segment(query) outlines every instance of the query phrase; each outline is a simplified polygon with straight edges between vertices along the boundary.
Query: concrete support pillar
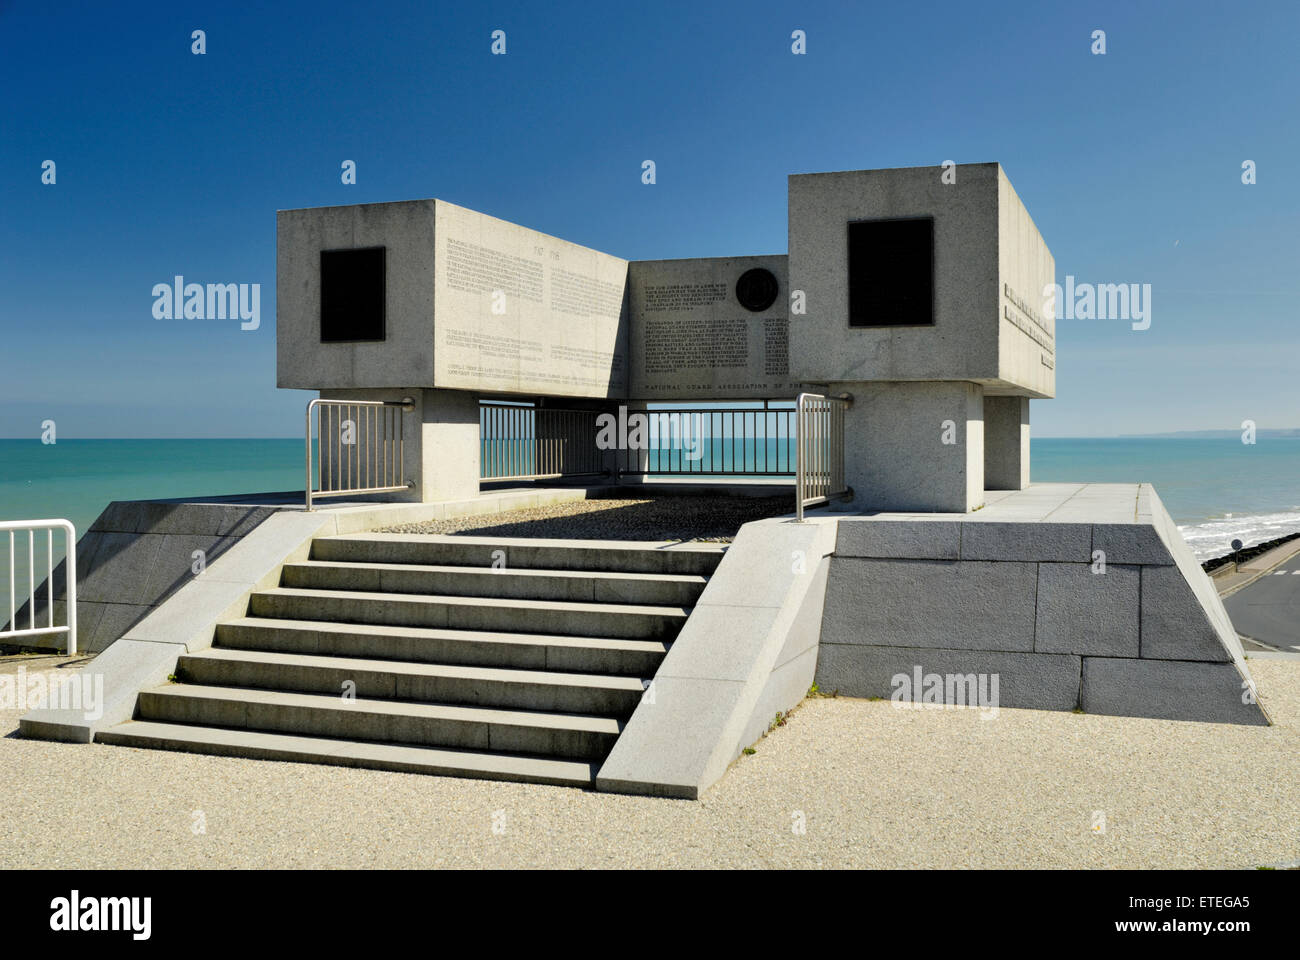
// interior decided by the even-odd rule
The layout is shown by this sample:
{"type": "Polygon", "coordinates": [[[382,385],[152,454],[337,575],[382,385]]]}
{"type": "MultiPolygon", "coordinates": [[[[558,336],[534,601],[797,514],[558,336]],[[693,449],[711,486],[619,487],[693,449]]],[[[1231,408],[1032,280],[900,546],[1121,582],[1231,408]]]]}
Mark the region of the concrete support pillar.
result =
{"type": "Polygon", "coordinates": [[[984,505],[984,461],[983,386],[962,381],[874,382],[838,382],[831,385],[830,393],[851,392],[855,398],[845,415],[845,480],[854,489],[853,510],[912,511],[965,513],[984,505]]]}
{"type": "Polygon", "coordinates": [[[1030,480],[1030,442],[1029,397],[1006,396],[984,398],[985,472],[986,489],[999,490],[1019,490],[1028,487],[1030,480]]]}
{"type": "Polygon", "coordinates": [[[451,390],[423,389],[417,412],[419,416],[420,473],[416,479],[419,498],[426,502],[472,498],[479,493],[481,452],[478,396],[473,393],[451,390]]]}

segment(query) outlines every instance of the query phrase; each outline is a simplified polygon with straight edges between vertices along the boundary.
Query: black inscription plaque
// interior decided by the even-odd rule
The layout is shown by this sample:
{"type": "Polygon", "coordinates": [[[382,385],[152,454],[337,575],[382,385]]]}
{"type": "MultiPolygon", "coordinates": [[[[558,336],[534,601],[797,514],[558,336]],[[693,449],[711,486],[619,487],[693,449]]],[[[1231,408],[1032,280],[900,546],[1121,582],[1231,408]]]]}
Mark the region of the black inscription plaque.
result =
{"type": "Polygon", "coordinates": [[[854,327],[934,325],[933,254],[933,218],[913,218],[849,222],[848,227],[848,262],[849,326],[854,327]]]}
{"type": "Polygon", "coordinates": [[[739,303],[750,312],[765,312],[776,300],[778,293],[778,280],[772,272],[763,268],[752,268],[741,275],[736,284],[736,296],[739,303]]]}
{"type": "Polygon", "coordinates": [[[320,338],[322,343],[370,341],[384,341],[386,336],[385,291],[385,247],[320,251],[320,338]]]}

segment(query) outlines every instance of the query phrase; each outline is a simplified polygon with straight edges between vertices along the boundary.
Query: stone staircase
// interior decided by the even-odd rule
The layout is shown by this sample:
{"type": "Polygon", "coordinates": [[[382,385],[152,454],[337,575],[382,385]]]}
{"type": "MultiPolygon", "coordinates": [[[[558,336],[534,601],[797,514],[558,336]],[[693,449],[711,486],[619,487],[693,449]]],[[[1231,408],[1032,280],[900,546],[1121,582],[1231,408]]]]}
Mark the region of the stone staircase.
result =
{"type": "Polygon", "coordinates": [[[247,616],[218,625],[212,648],[179,658],[176,682],[140,693],[136,719],[98,732],[98,742],[223,755],[589,787],[722,556],[722,547],[374,534],[316,538],[308,561],[285,564],[279,587],[253,593],[247,616]]]}

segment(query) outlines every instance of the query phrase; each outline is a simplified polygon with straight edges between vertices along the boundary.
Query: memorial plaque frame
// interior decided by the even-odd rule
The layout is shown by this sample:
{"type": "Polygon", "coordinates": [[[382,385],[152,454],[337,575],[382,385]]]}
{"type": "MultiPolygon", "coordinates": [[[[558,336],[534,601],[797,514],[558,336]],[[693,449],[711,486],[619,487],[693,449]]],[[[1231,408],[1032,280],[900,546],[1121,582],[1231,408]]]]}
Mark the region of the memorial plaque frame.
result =
{"type": "Polygon", "coordinates": [[[320,250],[320,343],[382,342],[386,340],[387,259],[385,246],[320,250]]]}
{"type": "Polygon", "coordinates": [[[853,328],[926,327],[935,325],[935,219],[931,216],[849,220],[846,229],[846,268],[848,299],[848,325],[853,328]]]}

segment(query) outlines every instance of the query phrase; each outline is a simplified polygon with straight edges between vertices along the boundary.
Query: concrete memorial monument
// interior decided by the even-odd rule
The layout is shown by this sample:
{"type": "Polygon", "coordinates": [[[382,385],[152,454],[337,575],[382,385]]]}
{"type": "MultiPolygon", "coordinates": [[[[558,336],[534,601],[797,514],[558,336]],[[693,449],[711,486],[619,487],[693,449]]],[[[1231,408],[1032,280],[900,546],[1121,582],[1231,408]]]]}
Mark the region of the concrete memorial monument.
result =
{"type": "MultiPolygon", "coordinates": [[[[789,182],[789,254],[630,262],[435,199],[279,212],[277,384],[352,403],[370,401],[360,437],[389,441],[400,423],[401,484],[382,486],[402,507],[355,503],[331,515],[276,502],[246,522],[236,504],[113,505],[83,542],[93,575],[77,578],[83,599],[131,598],[149,614],[125,632],[104,612],[109,719],[97,725],[47,709],[23,717],[29,735],[588,785],[602,789],[695,797],[814,682],[846,695],[917,700],[938,690],[1000,691],[1002,706],[1248,724],[1267,723],[1228,614],[1150,484],[1030,484],[1029,401],[1055,395],[1054,259],[999,164],[793,175],[789,182]],[[598,414],[626,425],[626,410],[658,403],[790,400],[800,391],[843,397],[809,444],[843,457],[843,486],[827,488],[832,510],[745,524],[730,547],[367,534],[396,520],[489,512],[538,497],[583,498],[581,487],[480,489],[481,477],[553,478],[578,471],[484,473],[479,403],[537,403],[534,445],[602,466],[598,414]],[[411,659],[400,675],[426,674],[431,726],[396,717],[378,695],[365,709],[407,733],[380,747],[355,714],[337,710],[338,657],[396,690],[392,660],[411,659]],[[169,722],[141,724],[136,694],[177,670],[268,689],[335,694],[300,715],[276,706],[265,721],[223,686],[208,695],[212,729],[184,724],[202,698],[184,686],[150,691],[145,706],[169,722]],[[150,574],[148,557],[188,552],[196,535],[220,538],[237,528],[241,538],[194,582],[150,574]],[[467,754],[466,713],[452,703],[526,708],[467,754]],[[393,630],[426,629],[450,662],[393,630]],[[536,717],[557,707],[585,715],[567,740],[555,733],[573,716],[536,717]],[[580,427],[541,426],[547,405],[580,427]],[[494,554],[510,560],[499,576],[482,576],[494,554]]],[[[347,478],[352,454],[321,434],[322,479],[347,478]]]]}
{"type": "Polygon", "coordinates": [[[419,500],[467,495],[478,483],[477,441],[462,428],[474,420],[473,395],[627,402],[789,399],[806,385],[854,396],[844,431],[847,478],[858,508],[966,512],[982,506],[985,489],[1023,489],[1029,478],[1029,399],[1055,395],[1053,314],[1034,305],[1054,281],[1054,260],[999,164],[958,166],[956,183],[944,182],[938,167],[791,176],[788,255],[631,262],[437,200],[281,211],[278,222],[278,384],[341,399],[416,399],[422,427],[409,452],[419,500]],[[434,463],[420,452],[431,446],[443,451],[434,463]]]}
{"type": "MultiPolygon", "coordinates": [[[[1030,488],[1029,400],[1054,397],[1056,357],[1053,256],[999,164],[929,167],[794,175],[789,178],[789,255],[628,262],[437,200],[291,211],[280,213],[279,383],[336,397],[415,398],[422,430],[411,456],[420,481],[413,499],[471,494],[479,478],[475,404],[480,395],[549,398],[609,411],[618,403],[789,399],[802,389],[849,397],[842,437],[845,481],[853,497],[834,509],[860,515],[841,524],[828,582],[821,671],[845,692],[884,696],[881,670],[902,650],[933,650],[940,660],[1020,671],[1007,688],[1029,706],[1079,703],[1086,674],[1134,682],[1172,660],[1198,664],[1179,678],[1203,677],[1203,696],[1214,699],[1244,668],[1235,634],[1152,490],[1135,486],[1030,488]],[[986,638],[967,619],[974,608],[1007,617],[1036,595],[1026,620],[986,638]],[[1163,603],[1185,607],[1197,651],[1181,653],[1163,603]],[[937,577],[923,609],[907,610],[908,585],[937,577]],[[1068,624],[1088,611],[1110,631],[1103,639],[1068,624]],[[949,519],[945,525],[891,523],[908,517],[949,519]]],[[[1085,699],[1124,712],[1095,688],[1085,699]]],[[[1215,717],[1245,715],[1225,705],[1215,717]]]]}

